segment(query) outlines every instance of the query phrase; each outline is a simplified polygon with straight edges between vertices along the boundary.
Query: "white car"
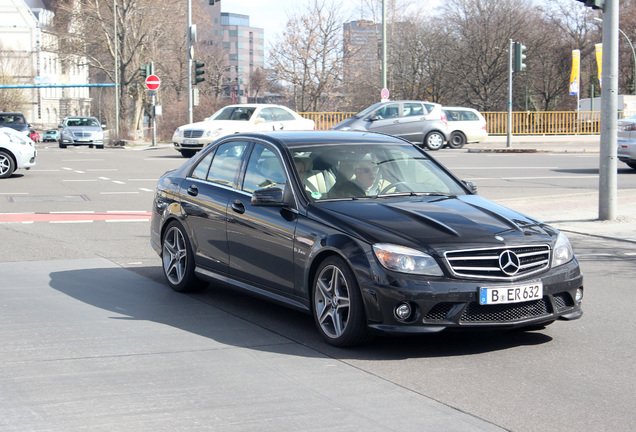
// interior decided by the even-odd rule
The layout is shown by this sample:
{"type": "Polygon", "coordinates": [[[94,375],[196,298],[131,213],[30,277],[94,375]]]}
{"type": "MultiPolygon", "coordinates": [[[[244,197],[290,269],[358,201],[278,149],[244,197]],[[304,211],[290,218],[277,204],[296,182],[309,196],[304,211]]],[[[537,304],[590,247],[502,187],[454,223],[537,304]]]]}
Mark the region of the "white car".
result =
{"type": "Polygon", "coordinates": [[[185,157],[191,157],[199,150],[217,139],[227,135],[243,132],[278,130],[315,130],[315,121],[304,118],[288,108],[279,105],[263,104],[241,104],[227,106],[203,121],[178,127],[173,135],[174,148],[185,157]]]}
{"type": "Polygon", "coordinates": [[[618,147],[617,152],[617,156],[619,160],[625,163],[631,168],[636,169],[636,115],[631,116],[631,117],[618,121],[617,142],[618,147]]]}
{"type": "Polygon", "coordinates": [[[6,178],[11,176],[16,169],[29,169],[35,165],[36,150],[34,142],[29,138],[11,128],[4,127],[0,127],[0,178],[6,178]]]}
{"type": "Polygon", "coordinates": [[[474,109],[461,107],[443,107],[446,115],[450,137],[448,143],[449,147],[454,148],[462,148],[467,143],[475,143],[483,141],[488,137],[487,126],[487,122],[481,113],[474,109]]]}

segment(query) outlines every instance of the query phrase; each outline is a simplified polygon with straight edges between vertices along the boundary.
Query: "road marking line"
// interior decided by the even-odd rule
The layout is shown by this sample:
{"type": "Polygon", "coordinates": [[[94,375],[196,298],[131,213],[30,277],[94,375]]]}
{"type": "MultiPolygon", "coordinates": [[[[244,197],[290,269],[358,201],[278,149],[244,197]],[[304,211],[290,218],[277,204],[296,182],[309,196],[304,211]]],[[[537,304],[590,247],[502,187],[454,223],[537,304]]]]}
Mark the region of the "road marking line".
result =
{"type": "Polygon", "coordinates": [[[115,180],[111,181],[116,184],[120,184],[122,185],[127,183],[121,181],[115,180]]]}
{"type": "Polygon", "coordinates": [[[0,223],[30,223],[35,222],[76,223],[84,223],[96,221],[146,221],[151,219],[151,213],[147,211],[120,211],[98,212],[81,212],[37,213],[0,213],[0,223]]]}
{"type": "Polygon", "coordinates": [[[143,188],[138,188],[142,191],[147,192],[155,192],[151,189],[143,188]]]}
{"type": "Polygon", "coordinates": [[[98,180],[96,179],[64,179],[63,182],[95,182],[98,180]]]}
{"type": "Polygon", "coordinates": [[[100,194],[105,195],[109,195],[126,194],[137,194],[140,192],[136,191],[123,191],[121,192],[100,192],[100,194]]]}

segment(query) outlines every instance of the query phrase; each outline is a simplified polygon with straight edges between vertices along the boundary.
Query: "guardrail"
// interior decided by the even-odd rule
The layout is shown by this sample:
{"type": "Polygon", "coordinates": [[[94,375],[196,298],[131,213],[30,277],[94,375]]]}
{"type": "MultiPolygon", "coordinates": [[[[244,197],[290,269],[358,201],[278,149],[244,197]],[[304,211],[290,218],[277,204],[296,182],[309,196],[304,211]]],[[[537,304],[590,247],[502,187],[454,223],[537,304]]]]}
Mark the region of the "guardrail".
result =
{"type": "MultiPolygon", "coordinates": [[[[512,113],[512,135],[563,135],[600,134],[600,111],[550,111],[542,112],[523,111],[512,113]]],[[[301,116],[315,121],[317,130],[325,130],[329,129],[339,122],[354,115],[354,112],[300,112],[301,116]]],[[[487,127],[489,135],[507,135],[507,112],[482,112],[487,122],[487,127]]],[[[618,120],[634,115],[636,111],[618,111],[618,120]]]]}

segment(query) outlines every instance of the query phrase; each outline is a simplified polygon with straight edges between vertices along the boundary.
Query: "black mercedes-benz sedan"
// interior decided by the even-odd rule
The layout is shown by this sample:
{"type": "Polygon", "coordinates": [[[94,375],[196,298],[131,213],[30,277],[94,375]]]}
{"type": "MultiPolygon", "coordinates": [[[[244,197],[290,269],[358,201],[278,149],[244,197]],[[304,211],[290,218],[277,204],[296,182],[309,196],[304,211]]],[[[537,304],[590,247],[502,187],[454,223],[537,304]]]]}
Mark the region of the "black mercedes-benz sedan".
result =
{"type": "Polygon", "coordinates": [[[422,333],[454,328],[541,328],[559,319],[572,320],[582,316],[583,277],[568,239],[557,230],[541,222],[478,196],[474,184],[461,181],[423,150],[402,139],[373,133],[329,131],[281,132],[235,134],[213,142],[179,168],[160,177],[154,199],[150,243],[161,257],[167,282],[176,292],[196,289],[207,283],[227,285],[312,314],[318,329],[329,344],[348,347],[366,342],[376,333],[422,333]]]}

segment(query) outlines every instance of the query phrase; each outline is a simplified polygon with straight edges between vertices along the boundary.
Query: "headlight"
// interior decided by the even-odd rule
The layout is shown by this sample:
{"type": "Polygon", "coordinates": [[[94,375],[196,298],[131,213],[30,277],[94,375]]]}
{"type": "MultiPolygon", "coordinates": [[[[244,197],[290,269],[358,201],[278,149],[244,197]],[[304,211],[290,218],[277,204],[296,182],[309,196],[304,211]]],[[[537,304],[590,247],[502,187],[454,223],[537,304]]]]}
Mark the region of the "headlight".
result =
{"type": "Polygon", "coordinates": [[[224,129],[220,128],[213,131],[210,131],[211,136],[213,137],[217,137],[221,135],[223,130],[224,129]]]}
{"type": "Polygon", "coordinates": [[[374,252],[380,264],[389,270],[398,272],[422,275],[439,276],[443,276],[443,273],[433,257],[425,253],[413,249],[391,244],[375,244],[373,247],[374,252]]]}
{"type": "Polygon", "coordinates": [[[178,128],[174,131],[173,138],[178,138],[183,137],[183,131],[178,128]]]}
{"type": "Polygon", "coordinates": [[[552,267],[562,265],[570,261],[574,258],[574,254],[571,246],[569,241],[565,235],[560,232],[554,247],[552,261],[552,267]]]}

